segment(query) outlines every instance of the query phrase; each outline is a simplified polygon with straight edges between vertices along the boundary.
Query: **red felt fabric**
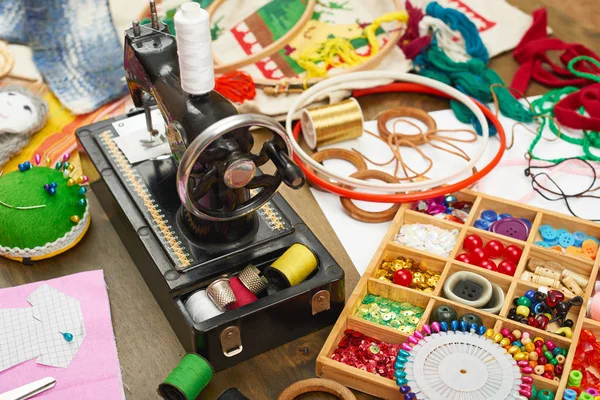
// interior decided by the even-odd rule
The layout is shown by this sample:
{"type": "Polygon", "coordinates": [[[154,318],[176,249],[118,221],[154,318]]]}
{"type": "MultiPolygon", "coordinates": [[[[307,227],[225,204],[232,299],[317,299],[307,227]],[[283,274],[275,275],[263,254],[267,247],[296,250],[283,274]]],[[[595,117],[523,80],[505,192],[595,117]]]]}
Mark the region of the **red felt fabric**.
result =
{"type": "Polygon", "coordinates": [[[236,302],[234,302],[228,309],[236,309],[248,304],[250,304],[258,300],[257,296],[245,287],[237,276],[230,279],[230,286],[236,298],[236,302]]]}
{"type": "Polygon", "coordinates": [[[571,94],[566,97],[557,103],[554,108],[554,113],[556,118],[560,124],[572,128],[596,131],[600,131],[600,83],[596,83],[571,94]],[[580,115],[578,111],[582,105],[590,117],[580,115]]]}
{"type": "MultiPolygon", "coordinates": [[[[513,52],[514,58],[521,64],[512,80],[511,87],[519,92],[524,93],[532,79],[550,87],[579,86],[585,86],[594,82],[590,80],[574,76],[567,68],[569,61],[578,56],[585,55],[600,60],[599,56],[591,50],[580,44],[573,44],[567,43],[557,38],[549,38],[547,34],[547,14],[546,9],[542,8],[533,12],[533,23],[513,52]],[[560,59],[562,66],[552,62],[546,54],[550,51],[561,51],[560,59]]],[[[575,69],[584,72],[600,74],[600,69],[588,63],[582,61],[575,64],[575,69]]]]}

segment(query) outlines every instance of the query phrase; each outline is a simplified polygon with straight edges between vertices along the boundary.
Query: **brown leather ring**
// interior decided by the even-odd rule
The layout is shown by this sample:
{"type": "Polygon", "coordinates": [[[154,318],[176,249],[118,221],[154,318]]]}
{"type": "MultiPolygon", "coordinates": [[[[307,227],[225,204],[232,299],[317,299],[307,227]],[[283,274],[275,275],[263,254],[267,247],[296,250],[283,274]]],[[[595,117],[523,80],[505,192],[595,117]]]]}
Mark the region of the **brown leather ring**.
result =
{"type": "MultiPolygon", "coordinates": [[[[392,220],[398,211],[401,205],[396,203],[386,210],[374,212],[361,209],[352,202],[352,200],[346,197],[340,197],[341,204],[347,213],[353,218],[360,221],[370,223],[378,223],[392,220]]],[[[398,179],[382,171],[376,170],[361,170],[349,176],[359,179],[374,179],[389,183],[398,183],[398,179]]]]}
{"type": "MultiPolygon", "coordinates": [[[[434,119],[424,110],[412,107],[397,107],[380,113],[377,117],[379,135],[384,139],[387,139],[392,133],[387,129],[386,124],[390,119],[401,117],[415,118],[426,125],[428,131],[434,131],[437,129],[437,125],[434,119]]],[[[420,145],[426,142],[424,135],[420,134],[410,135],[397,134],[403,139],[416,145],[420,145]]]]}
{"type": "MultiPolygon", "coordinates": [[[[359,171],[367,170],[368,167],[364,159],[357,153],[353,151],[348,150],[339,148],[332,148],[315,152],[311,157],[316,161],[320,163],[325,160],[333,159],[337,159],[346,161],[350,163],[359,171]]],[[[318,186],[312,186],[321,191],[323,190],[318,186]]],[[[339,185],[343,187],[347,187],[349,186],[339,185]]],[[[330,180],[331,183],[336,183],[334,182],[330,180]]]]}
{"type": "Polygon", "coordinates": [[[331,394],[342,400],[356,400],[355,396],[349,389],[337,382],[328,379],[318,378],[311,378],[296,382],[285,389],[279,396],[277,400],[292,400],[301,394],[315,392],[322,392],[331,394]]]}

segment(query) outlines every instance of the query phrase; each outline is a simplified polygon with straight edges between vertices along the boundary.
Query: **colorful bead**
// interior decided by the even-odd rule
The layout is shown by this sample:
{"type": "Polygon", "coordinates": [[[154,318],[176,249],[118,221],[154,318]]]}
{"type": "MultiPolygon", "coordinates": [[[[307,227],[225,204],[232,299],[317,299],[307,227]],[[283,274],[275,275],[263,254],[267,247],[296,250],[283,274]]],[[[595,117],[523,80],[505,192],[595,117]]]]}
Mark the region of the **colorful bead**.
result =
{"type": "Polygon", "coordinates": [[[74,185],[76,184],[74,183],[76,183],[74,179],[70,178],[67,181],[67,186],[70,187],[74,185]]]}
{"type": "Polygon", "coordinates": [[[528,317],[530,313],[530,309],[527,307],[523,305],[519,305],[516,310],[517,315],[520,315],[524,317],[528,317]]]}
{"type": "Polygon", "coordinates": [[[50,187],[48,191],[48,194],[52,196],[54,196],[56,194],[57,190],[55,187],[50,187]]]}
{"type": "Polygon", "coordinates": [[[46,167],[50,167],[52,161],[51,160],[49,157],[46,157],[45,160],[46,167]]]}
{"type": "Polygon", "coordinates": [[[70,220],[74,223],[79,223],[80,221],[80,217],[76,215],[74,215],[70,217],[70,220]]]}
{"type": "Polygon", "coordinates": [[[80,195],[85,195],[87,192],[87,188],[82,186],[82,187],[79,188],[78,193],[80,195]]]}
{"type": "Polygon", "coordinates": [[[78,200],[77,203],[78,206],[85,207],[87,203],[86,199],[84,198],[82,198],[78,200]]]}
{"type": "Polygon", "coordinates": [[[66,170],[64,171],[63,172],[63,178],[66,179],[70,176],[70,171],[66,170]]]}
{"type": "Polygon", "coordinates": [[[58,170],[60,170],[62,167],[62,163],[61,161],[57,161],[55,165],[55,169],[58,170]]]}
{"type": "Polygon", "coordinates": [[[66,162],[70,159],[70,153],[65,153],[63,156],[63,161],[66,162]]]}
{"type": "Polygon", "coordinates": [[[430,270],[423,264],[412,259],[400,256],[396,258],[392,257],[386,257],[378,267],[375,273],[376,278],[384,281],[398,284],[403,283],[408,283],[410,288],[426,292],[432,293],[439,281],[441,276],[439,273],[430,270]],[[400,274],[403,274],[402,278],[402,282],[400,282],[400,274]]]}
{"type": "Polygon", "coordinates": [[[569,327],[561,327],[555,331],[555,335],[556,334],[567,337],[568,339],[572,338],[572,329],[569,327]]]}
{"type": "Polygon", "coordinates": [[[73,335],[71,333],[65,332],[66,333],[62,333],[63,338],[68,342],[71,342],[73,339],[73,335]]]}
{"type": "Polygon", "coordinates": [[[36,166],[40,164],[41,160],[41,156],[39,154],[35,154],[34,159],[36,166]]]}
{"type": "Polygon", "coordinates": [[[71,164],[69,162],[65,161],[63,165],[63,169],[66,170],[68,170],[68,168],[71,164]]]}

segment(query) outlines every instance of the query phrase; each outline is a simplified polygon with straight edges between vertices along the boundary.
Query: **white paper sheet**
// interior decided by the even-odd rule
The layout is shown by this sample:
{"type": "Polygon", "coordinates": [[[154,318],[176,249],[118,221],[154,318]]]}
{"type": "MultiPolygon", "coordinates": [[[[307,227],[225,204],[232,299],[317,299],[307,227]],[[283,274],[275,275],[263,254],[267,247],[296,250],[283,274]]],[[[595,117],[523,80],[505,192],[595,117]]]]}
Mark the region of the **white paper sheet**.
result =
{"type": "MultiPolygon", "coordinates": [[[[535,135],[518,126],[515,131],[515,145],[505,152],[500,164],[492,172],[479,182],[475,189],[488,194],[567,214],[570,214],[563,201],[550,202],[531,190],[531,179],[524,175],[526,164],[524,157],[535,135]]],[[[360,222],[347,215],[342,207],[338,196],[311,188],[313,194],[360,274],[364,272],[389,227],[390,222],[374,224],[360,222]]],[[[572,193],[588,186],[592,178],[584,174],[590,171],[589,167],[585,168],[578,162],[570,162],[550,173],[553,179],[566,191],[572,193]]],[[[318,148],[319,150],[330,148],[355,148],[376,161],[387,161],[392,155],[385,144],[369,135],[363,134],[361,138],[318,148]]],[[[420,146],[434,161],[434,166],[427,176],[431,178],[447,175],[448,171],[456,171],[467,163],[462,159],[426,145],[420,146]]],[[[535,149],[535,154],[546,159],[581,155],[581,147],[563,141],[553,142],[541,140],[535,149]]],[[[600,212],[594,199],[573,199],[570,203],[574,211],[582,218],[600,218],[600,212]]],[[[436,121],[438,128],[451,129],[465,128],[472,129],[469,125],[462,124],[454,116],[450,109],[429,113],[436,121]]],[[[420,171],[428,165],[412,148],[402,149],[402,156],[413,169],[420,171]]],[[[493,159],[499,148],[499,139],[490,138],[488,146],[483,156],[476,165],[481,168],[493,159]]],[[[353,166],[344,161],[336,160],[325,160],[324,165],[341,174],[349,175],[355,171],[353,166]]],[[[391,204],[380,204],[356,201],[357,205],[365,210],[378,211],[388,208],[391,204]]],[[[456,143],[470,155],[474,155],[481,144],[481,139],[474,143],[456,143]]],[[[516,121],[500,116],[500,120],[510,141],[511,131],[516,121]]],[[[377,121],[366,121],[364,128],[377,134],[377,121]]],[[[393,174],[394,166],[378,167],[368,163],[369,169],[379,169],[393,174]]],[[[402,132],[409,133],[417,131],[406,124],[398,127],[402,132]]],[[[543,136],[550,139],[555,137],[547,127],[543,136]]],[[[466,137],[464,133],[443,133],[447,136],[466,137]]],[[[582,134],[567,130],[568,135],[577,136],[582,134]]],[[[388,130],[392,130],[392,122],[388,122],[388,130]]],[[[537,173],[548,170],[533,170],[537,173]]],[[[531,124],[531,129],[535,131],[535,125],[531,124]]],[[[600,168],[595,164],[599,173],[600,168]]]]}
{"type": "Polygon", "coordinates": [[[37,358],[37,363],[55,367],[67,367],[75,356],[86,335],[83,318],[79,301],[47,285],[42,285],[27,298],[32,307],[20,309],[0,309],[0,372],[26,361],[37,358]],[[74,336],[70,342],[64,339],[63,333],[69,333],[74,336]]]}
{"type": "Polygon", "coordinates": [[[123,120],[117,121],[112,124],[119,136],[114,138],[114,141],[125,155],[130,163],[133,164],[166,154],[170,154],[170,148],[167,140],[165,136],[165,123],[159,110],[157,109],[151,111],[153,127],[160,133],[154,139],[155,145],[146,145],[141,141],[149,141],[151,138],[146,126],[145,114],[141,114],[123,120]]]}

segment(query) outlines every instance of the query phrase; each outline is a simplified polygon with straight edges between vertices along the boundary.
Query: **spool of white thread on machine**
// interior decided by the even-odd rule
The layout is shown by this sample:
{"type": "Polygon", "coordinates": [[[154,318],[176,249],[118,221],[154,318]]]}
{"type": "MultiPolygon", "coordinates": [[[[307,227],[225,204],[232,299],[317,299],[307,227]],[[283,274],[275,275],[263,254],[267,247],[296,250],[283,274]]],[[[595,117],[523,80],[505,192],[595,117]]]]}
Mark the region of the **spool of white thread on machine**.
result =
{"type": "Polygon", "coordinates": [[[211,50],[210,17],[206,10],[202,9],[198,3],[189,2],[181,5],[180,9],[176,13],[174,17],[181,83],[182,89],[186,92],[195,95],[207,93],[213,90],[215,83],[213,62],[211,50]]]}
{"type": "Polygon", "coordinates": [[[195,323],[200,323],[208,320],[223,313],[223,312],[219,310],[213,302],[208,296],[205,290],[198,290],[190,296],[185,303],[185,307],[195,323]]]}

